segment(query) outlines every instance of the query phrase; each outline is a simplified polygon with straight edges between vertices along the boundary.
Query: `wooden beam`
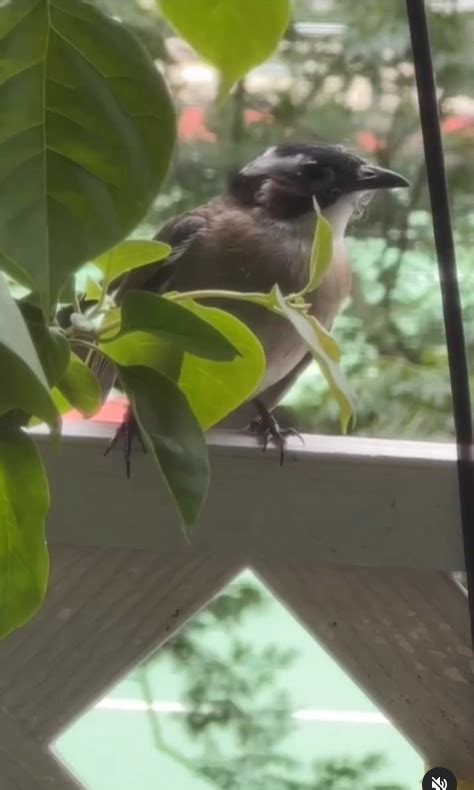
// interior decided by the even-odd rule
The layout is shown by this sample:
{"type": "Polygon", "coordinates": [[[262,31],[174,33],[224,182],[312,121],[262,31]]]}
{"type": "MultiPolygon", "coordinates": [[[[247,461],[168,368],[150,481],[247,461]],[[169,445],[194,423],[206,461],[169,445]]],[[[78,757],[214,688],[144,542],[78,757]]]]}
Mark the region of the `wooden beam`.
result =
{"type": "Polygon", "coordinates": [[[25,736],[39,741],[46,747],[74,719],[91,706],[124,676],[221,590],[242,567],[237,557],[229,564],[210,555],[189,551],[173,556],[132,550],[53,546],[51,550],[51,576],[46,602],[36,618],[0,644],[0,696],[4,713],[20,727],[25,736]]]}
{"type": "MultiPolygon", "coordinates": [[[[304,446],[296,439],[291,442],[283,469],[278,466],[278,453],[272,449],[263,454],[251,436],[217,432],[209,437],[212,479],[208,500],[193,538],[193,547],[230,557],[255,551],[304,559],[310,553],[324,566],[332,565],[464,570],[454,446],[439,444],[306,436],[304,446]]],[[[84,423],[69,426],[59,451],[45,435],[37,436],[52,485],[52,507],[48,525],[49,543],[160,550],[168,553],[183,550],[186,545],[173,504],[149,458],[136,449],[130,481],[125,478],[123,461],[117,451],[104,459],[103,453],[114,426],[84,423]]]]}
{"type": "Polygon", "coordinates": [[[309,557],[306,563],[263,557],[253,562],[253,568],[262,580],[329,652],[425,759],[427,765],[448,767],[460,780],[474,778],[474,753],[472,747],[474,728],[474,687],[473,658],[470,646],[469,610],[466,591],[446,573],[437,571],[361,568],[320,569],[309,557]]]}

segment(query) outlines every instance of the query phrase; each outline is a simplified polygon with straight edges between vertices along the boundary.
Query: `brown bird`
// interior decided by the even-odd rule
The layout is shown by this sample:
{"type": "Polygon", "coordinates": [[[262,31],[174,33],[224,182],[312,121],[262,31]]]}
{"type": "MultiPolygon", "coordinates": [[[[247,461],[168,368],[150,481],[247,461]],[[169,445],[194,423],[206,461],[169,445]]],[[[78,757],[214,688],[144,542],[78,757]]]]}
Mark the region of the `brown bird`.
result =
{"type": "MultiPolygon", "coordinates": [[[[171,245],[173,252],[165,264],[147,266],[130,273],[121,284],[116,295],[118,305],[128,289],[144,289],[156,292],[220,289],[248,292],[269,292],[276,283],[284,294],[301,290],[307,282],[310,256],[315,225],[315,201],[332,227],[334,250],[332,263],[321,285],[308,298],[311,303],[310,311],[326,329],[330,329],[351,288],[351,271],[345,240],[346,226],[368,203],[376,190],[408,186],[406,179],[394,172],[370,164],[340,145],[285,144],[270,148],[237,173],[231,181],[225,194],[168,222],[155,237],[171,245]]],[[[257,415],[263,423],[262,428],[283,446],[283,437],[270,413],[311,359],[301,339],[286,320],[256,305],[226,300],[216,303],[243,321],[256,335],[262,344],[266,359],[266,374],[260,387],[252,399],[226,418],[220,427],[245,428],[257,415]]]]}

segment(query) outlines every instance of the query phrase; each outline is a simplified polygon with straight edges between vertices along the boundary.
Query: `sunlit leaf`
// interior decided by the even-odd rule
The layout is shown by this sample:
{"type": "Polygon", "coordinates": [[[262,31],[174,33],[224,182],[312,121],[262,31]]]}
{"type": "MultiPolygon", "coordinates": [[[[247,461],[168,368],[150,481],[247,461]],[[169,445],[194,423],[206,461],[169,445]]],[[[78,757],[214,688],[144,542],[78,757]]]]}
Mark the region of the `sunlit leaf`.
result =
{"type": "Polygon", "coordinates": [[[84,417],[91,417],[100,409],[102,402],[102,391],[101,386],[97,378],[92,371],[81,360],[77,355],[71,354],[68,366],[65,374],[58,382],[56,388],[71,406],[81,413],[84,417]]]}
{"type": "Polygon", "coordinates": [[[30,619],[40,606],[44,598],[48,576],[48,559],[44,531],[44,524],[49,505],[48,482],[40,459],[31,438],[20,430],[9,430],[3,427],[0,433],[0,637],[4,636],[30,619]]]}
{"type": "Polygon", "coordinates": [[[152,240],[126,240],[100,256],[94,260],[94,264],[102,271],[104,277],[103,288],[107,290],[110,283],[123,274],[132,270],[151,263],[157,263],[168,257],[171,251],[171,247],[161,242],[152,240]]]}
{"type": "Polygon", "coordinates": [[[160,337],[174,344],[182,350],[206,358],[219,361],[228,361],[234,359],[239,353],[229,340],[224,336],[212,325],[190,310],[164,297],[144,291],[129,291],[125,296],[122,307],[121,330],[122,335],[131,332],[154,332],[160,337]]]}
{"type": "Polygon", "coordinates": [[[261,344],[252,332],[239,320],[225,311],[215,308],[204,307],[195,303],[187,302],[187,306],[197,315],[209,322],[231,342],[240,352],[240,356],[229,362],[214,362],[186,354],[183,361],[179,384],[187,396],[192,409],[205,431],[219,422],[253,394],[261,382],[265,373],[265,357],[261,344]]]}
{"type": "Polygon", "coordinates": [[[265,61],[276,48],[289,24],[290,18],[290,0],[158,0],[158,4],[163,14],[171,23],[182,37],[204,58],[209,61],[220,71],[225,84],[229,87],[254,67],[265,61]]]}
{"type": "Polygon", "coordinates": [[[96,281],[89,276],[86,281],[84,294],[84,298],[88,301],[96,301],[100,300],[103,292],[103,288],[96,281]]]}
{"type": "Polygon", "coordinates": [[[336,361],[334,345],[335,341],[328,344],[328,334],[314,317],[305,315],[288,305],[278,288],[276,292],[280,308],[283,314],[296,330],[318,364],[324,376],[339,407],[342,430],[346,432],[355,412],[353,404],[353,397],[350,387],[336,361]]]}
{"type": "Polygon", "coordinates": [[[18,303],[26,323],[49,386],[52,387],[64,374],[68,366],[70,355],[70,350],[68,341],[61,331],[54,327],[50,327],[46,325],[42,311],[38,308],[26,303],[18,303]]]}
{"type": "Polygon", "coordinates": [[[0,416],[12,410],[21,410],[27,415],[35,415],[55,429],[59,427],[59,416],[51,397],[46,376],[22,315],[8,288],[5,277],[0,272],[0,367],[1,375],[0,398],[0,416]]]}
{"type": "MultiPolygon", "coordinates": [[[[71,404],[57,388],[53,387],[51,390],[51,397],[60,415],[64,415],[73,410],[73,408],[71,404]]],[[[28,427],[34,427],[42,424],[42,420],[36,417],[32,417],[28,423],[28,427]]]]}
{"type": "Polygon", "coordinates": [[[127,366],[140,366],[149,367],[163,373],[174,381],[178,380],[183,359],[183,352],[173,344],[154,334],[142,332],[131,332],[116,339],[102,344],[101,349],[105,355],[118,365],[127,366]]]}
{"type": "Polygon", "coordinates": [[[0,4],[0,60],[3,68],[0,89],[0,114],[3,120],[0,140],[0,265],[15,278],[40,294],[42,308],[47,315],[68,277],[82,264],[119,242],[148,211],[167,170],[175,138],[174,110],[162,76],[137,40],[118,22],[107,17],[89,3],[73,0],[17,0],[0,4]]]}
{"type": "Polygon", "coordinates": [[[333,255],[333,237],[331,225],[320,213],[317,219],[310,260],[310,274],[308,284],[304,292],[309,293],[315,290],[321,283],[331,264],[333,255]]]}
{"type": "Polygon", "coordinates": [[[169,489],[179,509],[185,528],[189,530],[197,519],[206,496],[209,480],[209,470],[206,444],[202,430],[190,407],[186,397],[172,380],[156,370],[143,367],[122,367],[119,372],[121,380],[138,422],[146,445],[158,464],[169,489]]]}

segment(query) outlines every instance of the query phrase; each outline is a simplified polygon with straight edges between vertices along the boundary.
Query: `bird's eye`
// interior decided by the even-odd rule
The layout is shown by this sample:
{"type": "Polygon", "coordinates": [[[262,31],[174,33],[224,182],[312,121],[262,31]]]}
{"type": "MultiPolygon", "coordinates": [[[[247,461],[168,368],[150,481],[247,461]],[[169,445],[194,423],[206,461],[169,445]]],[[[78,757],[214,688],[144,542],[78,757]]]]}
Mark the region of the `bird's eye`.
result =
{"type": "Polygon", "coordinates": [[[308,178],[312,180],[319,180],[324,174],[324,169],[320,165],[315,162],[312,162],[304,164],[303,169],[304,175],[308,178]]]}
{"type": "Polygon", "coordinates": [[[328,187],[334,180],[334,171],[330,168],[321,166],[315,162],[311,162],[304,165],[304,176],[313,182],[317,182],[318,187],[328,187]]]}

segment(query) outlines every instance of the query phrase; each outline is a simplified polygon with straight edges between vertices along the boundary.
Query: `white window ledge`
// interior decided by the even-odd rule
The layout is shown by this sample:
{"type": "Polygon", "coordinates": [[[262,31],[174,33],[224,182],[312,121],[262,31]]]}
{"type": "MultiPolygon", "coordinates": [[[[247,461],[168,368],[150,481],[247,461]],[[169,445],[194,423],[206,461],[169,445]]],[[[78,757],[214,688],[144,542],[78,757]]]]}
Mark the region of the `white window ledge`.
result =
{"type": "MultiPolygon", "coordinates": [[[[264,454],[254,438],[245,433],[210,432],[211,485],[208,498],[193,538],[193,546],[231,557],[260,554],[307,558],[309,552],[323,566],[399,567],[462,571],[464,564],[457,481],[455,446],[447,443],[414,442],[304,435],[304,445],[296,438],[291,438],[283,467],[279,467],[277,449],[269,447],[264,454]]],[[[35,429],[51,482],[52,508],[48,523],[48,539],[51,543],[144,549],[172,552],[186,548],[176,511],[149,457],[137,446],[132,458],[132,477],[127,481],[123,461],[118,449],[105,458],[103,454],[115,426],[85,421],[77,423],[66,423],[61,447],[57,450],[43,429],[35,429]]]]}

